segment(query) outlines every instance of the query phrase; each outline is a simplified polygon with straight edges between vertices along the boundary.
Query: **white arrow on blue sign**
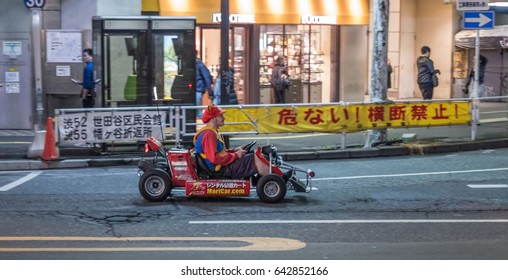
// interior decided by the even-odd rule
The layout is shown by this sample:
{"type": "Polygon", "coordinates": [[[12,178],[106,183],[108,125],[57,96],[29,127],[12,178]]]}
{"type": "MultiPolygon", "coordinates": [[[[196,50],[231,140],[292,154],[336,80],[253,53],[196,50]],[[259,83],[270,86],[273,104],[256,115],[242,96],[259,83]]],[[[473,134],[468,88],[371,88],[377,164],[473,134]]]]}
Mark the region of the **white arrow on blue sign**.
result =
{"type": "Polygon", "coordinates": [[[492,11],[488,11],[476,12],[470,11],[472,12],[464,12],[463,23],[463,28],[466,29],[490,29],[494,28],[494,12],[492,11]]]}

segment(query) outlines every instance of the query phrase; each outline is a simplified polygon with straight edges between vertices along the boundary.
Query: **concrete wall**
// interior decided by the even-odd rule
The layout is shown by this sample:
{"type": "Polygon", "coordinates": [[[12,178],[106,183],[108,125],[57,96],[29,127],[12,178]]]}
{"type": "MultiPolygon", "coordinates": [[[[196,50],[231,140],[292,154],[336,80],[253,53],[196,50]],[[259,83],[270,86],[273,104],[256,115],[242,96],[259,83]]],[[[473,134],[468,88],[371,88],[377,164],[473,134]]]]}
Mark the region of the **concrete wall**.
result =
{"type": "MultiPolygon", "coordinates": [[[[421,98],[421,93],[416,82],[417,76],[416,61],[420,54],[420,48],[425,45],[429,46],[432,50],[431,56],[437,69],[441,70],[441,75],[439,76],[440,84],[434,91],[434,98],[450,98],[452,94],[452,55],[454,48],[453,38],[459,27],[459,18],[453,3],[446,3],[442,0],[390,0],[389,36],[388,41],[388,57],[391,61],[393,69],[392,78],[392,87],[388,92],[388,98],[393,99],[400,99],[421,98]]],[[[372,36],[369,36],[369,55],[372,51],[372,36]]]]}
{"type": "Polygon", "coordinates": [[[418,54],[414,52],[415,48],[416,26],[416,13],[415,2],[406,0],[401,2],[400,9],[400,44],[398,45],[399,53],[398,51],[399,56],[398,60],[399,62],[398,67],[394,67],[394,76],[399,77],[399,79],[394,83],[398,84],[393,88],[398,89],[393,97],[401,99],[414,98],[415,96],[415,90],[417,87],[415,84],[416,71],[415,62],[418,54]]]}
{"type": "MultiPolygon", "coordinates": [[[[61,0],[62,12],[62,29],[71,30],[92,30],[92,17],[97,15],[100,16],[137,16],[141,15],[142,1],[140,0],[95,0],[91,1],[75,0],[61,0]]],[[[84,38],[86,42],[91,42],[91,33],[87,33],[87,38],[84,38]]],[[[91,47],[91,44],[84,46],[87,47],[91,47]]]]}
{"type": "Polygon", "coordinates": [[[34,116],[34,97],[32,67],[31,23],[31,14],[22,1],[12,0],[2,0],[0,3],[0,113],[0,129],[33,129],[34,116]],[[19,44],[19,49],[15,52],[11,53],[10,48],[4,49],[4,42],[7,44],[19,44]],[[17,75],[17,79],[13,80],[12,74],[17,75]],[[10,78],[6,78],[9,71],[10,78]],[[15,84],[19,86],[12,87],[15,84]]]}
{"type": "Polygon", "coordinates": [[[28,9],[24,5],[23,1],[11,0],[2,0],[0,3],[0,34],[10,33],[11,34],[17,34],[18,36],[26,39],[30,38],[30,14],[28,9]]]}
{"type": "MultiPolygon", "coordinates": [[[[415,53],[419,54],[421,46],[428,45],[431,49],[431,58],[434,62],[435,68],[441,70],[441,75],[439,76],[440,84],[434,91],[434,98],[450,98],[452,90],[452,55],[454,48],[454,44],[453,37],[456,32],[454,29],[453,16],[456,10],[455,5],[449,4],[444,4],[442,0],[416,0],[416,46],[415,53]]],[[[421,97],[421,93],[418,88],[416,95],[414,96],[421,97]]],[[[414,80],[416,84],[416,76],[414,80]]]]}

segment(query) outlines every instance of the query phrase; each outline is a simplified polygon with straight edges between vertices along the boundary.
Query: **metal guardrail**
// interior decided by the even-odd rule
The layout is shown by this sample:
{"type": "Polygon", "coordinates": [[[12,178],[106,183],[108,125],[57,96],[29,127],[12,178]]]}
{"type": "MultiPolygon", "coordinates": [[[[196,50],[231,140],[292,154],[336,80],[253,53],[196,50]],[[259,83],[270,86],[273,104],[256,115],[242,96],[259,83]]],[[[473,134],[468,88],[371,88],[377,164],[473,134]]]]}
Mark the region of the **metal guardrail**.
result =
{"type": "Polygon", "coordinates": [[[475,99],[473,98],[470,99],[472,111],[471,136],[472,141],[476,140],[478,132],[478,126],[481,124],[485,124],[503,122],[508,122],[508,96],[490,96],[486,97],[480,97],[475,99]],[[480,110],[480,104],[483,102],[498,102],[500,101],[504,103],[502,104],[506,104],[504,110],[486,111],[480,110]],[[483,118],[482,116],[491,116],[490,118],[488,117],[483,118]]]}
{"type": "MultiPolygon", "coordinates": [[[[196,111],[205,109],[207,106],[168,106],[148,107],[144,107],[121,107],[99,108],[87,108],[59,109],[55,110],[55,114],[57,118],[62,117],[68,114],[81,113],[104,112],[119,112],[126,111],[149,112],[162,112],[166,113],[166,120],[164,129],[166,138],[174,139],[176,143],[180,143],[184,137],[194,136],[197,127],[203,125],[199,120],[187,122],[187,114],[195,115],[196,111]]],[[[471,126],[471,140],[475,140],[479,124],[484,124],[496,122],[508,122],[508,103],[504,110],[486,111],[479,111],[480,102],[499,101],[508,102],[508,97],[508,96],[495,96],[493,97],[483,97],[475,99],[471,98],[439,99],[422,101],[422,100],[393,101],[386,102],[381,104],[397,103],[395,104],[403,104],[445,102],[466,101],[470,103],[472,117],[471,126]]],[[[337,103],[329,103],[283,104],[287,107],[310,106],[330,106],[337,105],[344,106],[369,105],[380,104],[372,102],[339,102],[337,103]]],[[[253,127],[252,130],[244,131],[236,131],[222,132],[226,135],[255,135],[259,134],[255,121],[238,123],[227,122],[227,124],[240,124],[253,127]]],[[[227,105],[221,106],[223,109],[234,108],[241,110],[252,108],[258,108],[262,105],[256,104],[251,104],[247,105],[227,105]]],[[[346,148],[347,132],[339,132],[340,136],[341,148],[346,148]]],[[[281,106],[281,104],[263,104],[262,107],[274,107],[281,106]]],[[[318,131],[308,131],[309,134],[318,131]]]]}

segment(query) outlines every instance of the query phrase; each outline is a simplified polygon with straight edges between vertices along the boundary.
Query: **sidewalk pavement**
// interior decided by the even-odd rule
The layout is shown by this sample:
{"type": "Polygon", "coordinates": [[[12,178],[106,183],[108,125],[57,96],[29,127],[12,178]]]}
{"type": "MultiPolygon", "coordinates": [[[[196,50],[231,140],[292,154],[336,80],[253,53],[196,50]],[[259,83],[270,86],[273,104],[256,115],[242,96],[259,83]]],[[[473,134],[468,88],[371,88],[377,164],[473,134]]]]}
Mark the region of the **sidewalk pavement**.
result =
{"type": "MultiPolygon", "coordinates": [[[[416,136],[411,141],[389,145],[382,145],[372,148],[363,148],[367,132],[362,132],[346,134],[344,140],[341,134],[308,133],[300,134],[256,135],[250,136],[232,137],[228,140],[230,147],[240,146],[256,140],[258,145],[273,144],[278,150],[283,159],[288,161],[326,159],[338,159],[385,156],[419,155],[435,153],[447,153],[486,149],[492,149],[508,147],[508,122],[482,123],[479,127],[476,141],[471,141],[471,126],[467,125],[445,126],[433,127],[388,129],[388,136],[389,140],[401,139],[404,134],[416,136]]],[[[118,146],[109,146],[106,152],[102,153],[95,149],[84,147],[60,147],[60,156],[57,160],[47,161],[25,158],[34,138],[34,132],[23,130],[0,130],[0,170],[23,170],[111,166],[118,165],[135,165],[142,158],[151,158],[152,154],[143,154],[143,145],[118,146]]],[[[497,108],[506,108],[506,103],[488,103],[487,105],[494,113],[497,108]]],[[[174,143],[166,143],[166,149],[174,147],[174,143]]],[[[506,113],[502,113],[500,117],[506,117],[506,113]]]]}

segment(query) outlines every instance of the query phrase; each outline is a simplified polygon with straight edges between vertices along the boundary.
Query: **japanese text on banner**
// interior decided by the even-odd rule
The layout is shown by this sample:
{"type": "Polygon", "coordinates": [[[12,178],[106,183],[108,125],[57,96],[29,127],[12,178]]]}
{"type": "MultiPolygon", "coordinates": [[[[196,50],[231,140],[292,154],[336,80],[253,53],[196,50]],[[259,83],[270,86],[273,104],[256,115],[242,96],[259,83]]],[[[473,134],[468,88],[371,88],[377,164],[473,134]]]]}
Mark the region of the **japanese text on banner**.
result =
{"type": "MultiPolygon", "coordinates": [[[[467,124],[471,119],[469,102],[423,103],[401,104],[384,104],[332,105],[317,106],[265,107],[247,111],[241,111],[237,109],[228,110],[226,122],[247,122],[254,120],[258,133],[313,132],[355,132],[369,129],[382,128],[415,127],[448,125],[467,124]]],[[[239,125],[226,125],[221,131],[239,131],[239,125]]],[[[247,126],[246,129],[252,129],[253,126],[247,126]]]]}
{"type": "Polygon", "coordinates": [[[59,133],[59,142],[64,143],[101,143],[144,140],[148,137],[153,136],[159,139],[164,139],[164,132],[166,117],[166,113],[130,111],[123,111],[119,112],[96,112],[74,113],[57,116],[58,129],[59,133]]]}

